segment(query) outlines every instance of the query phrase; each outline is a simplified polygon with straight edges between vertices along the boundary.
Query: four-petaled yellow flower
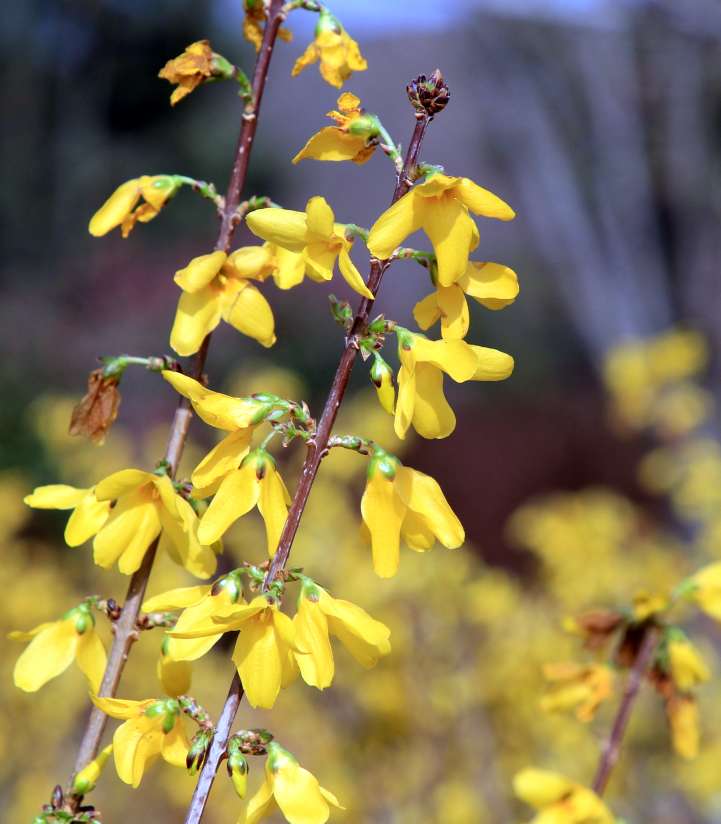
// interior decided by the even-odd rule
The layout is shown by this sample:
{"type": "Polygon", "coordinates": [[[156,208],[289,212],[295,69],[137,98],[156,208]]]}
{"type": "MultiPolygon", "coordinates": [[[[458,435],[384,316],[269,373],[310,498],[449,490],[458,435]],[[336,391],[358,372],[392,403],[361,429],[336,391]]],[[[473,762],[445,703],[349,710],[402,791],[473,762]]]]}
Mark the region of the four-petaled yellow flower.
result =
{"type": "Polygon", "coordinates": [[[667,645],[669,668],[674,684],[681,692],[687,692],[702,683],[711,679],[710,669],[697,650],[679,630],[674,630],[674,636],[670,638],[667,645]]]}
{"type": "Polygon", "coordinates": [[[23,499],[26,505],[39,509],[72,509],[73,511],[65,527],[64,537],[69,547],[78,547],[94,536],[107,520],[111,506],[110,501],[97,501],[93,488],[81,489],[63,484],[53,484],[34,488],[32,493],[23,499]]]}
{"type": "Polygon", "coordinates": [[[443,373],[448,374],[455,382],[476,381],[494,381],[506,379],[513,371],[514,361],[510,355],[491,348],[472,345],[460,340],[429,340],[424,335],[412,333],[400,327],[395,327],[398,338],[398,351],[401,367],[398,373],[398,396],[396,401],[394,426],[396,435],[403,440],[411,424],[423,438],[433,439],[446,437],[452,433],[456,424],[455,414],[446,399],[443,390],[443,373]]]}
{"type": "Polygon", "coordinates": [[[121,780],[134,787],[139,786],[146,768],[160,755],[165,761],[174,766],[185,767],[189,745],[183,726],[180,705],[176,699],[148,699],[139,701],[95,696],[91,698],[97,707],[110,716],[125,721],[115,731],[113,738],[113,752],[117,773],[121,780]]]}
{"type": "Polygon", "coordinates": [[[371,157],[376,147],[379,133],[379,123],[376,117],[365,113],[360,104],[360,99],[352,93],[344,92],[337,100],[338,110],[328,111],[327,116],[333,119],[337,125],[325,127],[313,134],[303,147],[292,160],[293,165],[304,159],[314,159],[322,161],[352,161],[358,164],[363,164],[371,157]]]}
{"type": "Polygon", "coordinates": [[[274,208],[257,209],[248,214],[246,220],[248,227],[255,235],[289,250],[303,253],[307,275],[318,282],[332,280],[334,266],[337,259],[341,274],[351,287],[364,297],[373,298],[349,254],[353,241],[345,237],[345,225],[336,223],[332,209],[323,197],[315,196],[308,200],[305,212],[274,208]]]}
{"type": "Polygon", "coordinates": [[[390,631],[385,625],[369,616],[363,609],[348,601],[333,598],[327,591],[308,578],[303,578],[297,612],[293,619],[296,632],[296,644],[298,648],[294,655],[302,676],[306,683],[321,690],[331,685],[335,671],[333,654],[329,635],[335,635],[360,664],[368,668],[375,665],[379,657],[386,655],[390,652],[390,631]]]}
{"type": "Polygon", "coordinates": [[[67,612],[61,620],[41,624],[27,632],[12,632],[7,636],[12,640],[31,641],[17,660],[13,675],[15,686],[27,692],[35,692],[50,680],[63,673],[74,660],[87,679],[92,690],[97,691],[100,687],[107,661],[105,649],[95,629],[91,605],[83,603],[67,612]]]}
{"type": "Polygon", "coordinates": [[[137,469],[126,469],[113,474],[96,485],[95,494],[99,501],[116,501],[108,519],[96,535],[93,543],[95,564],[108,569],[118,560],[118,570],[124,574],[132,574],[139,568],[147,550],[154,540],[160,536],[159,551],[167,551],[171,559],[198,577],[208,577],[215,571],[217,557],[209,546],[201,544],[198,538],[198,519],[190,503],[176,492],[171,479],[165,474],[160,475],[137,469]]]}
{"type": "Polygon", "coordinates": [[[265,767],[265,779],[259,790],[249,801],[245,816],[240,818],[236,824],[256,824],[278,808],[286,820],[291,824],[325,824],[330,814],[329,804],[339,809],[344,809],[333,794],[321,786],[315,776],[301,766],[293,755],[274,741],[268,745],[268,755],[265,767]]]}
{"type": "Polygon", "coordinates": [[[498,311],[513,302],[519,293],[518,278],[513,270],[499,263],[469,261],[466,271],[458,281],[448,286],[437,285],[436,290],[414,306],[413,315],[420,328],[426,330],[440,319],[442,339],[451,340],[464,338],[468,331],[470,323],[469,310],[465,295],[469,295],[486,308],[498,311]]]}
{"type": "Polygon", "coordinates": [[[381,577],[392,577],[398,569],[401,537],[409,548],[418,551],[425,551],[433,547],[436,539],[448,549],[460,547],[465,539],[464,529],[449,505],[438,483],[428,475],[402,465],[398,459],[376,447],[368,468],[368,479],[361,503],[362,518],[370,534],[374,570],[381,577]]]}
{"type": "Polygon", "coordinates": [[[249,702],[253,707],[272,708],[281,688],[292,682],[297,675],[297,669],[291,654],[295,648],[295,630],[292,620],[279,609],[275,597],[262,595],[256,597],[248,604],[234,604],[223,610],[222,614],[213,614],[211,621],[200,617],[198,625],[188,627],[181,631],[176,628],[168,633],[173,638],[194,639],[218,635],[218,631],[225,632],[240,630],[232,657],[236,666],[249,702]]]}
{"type": "Polygon", "coordinates": [[[241,333],[253,338],[266,348],[275,344],[274,319],[271,307],[260,291],[234,268],[225,252],[216,251],[195,258],[183,269],[176,272],[174,280],[184,290],[179,300],[170,338],[170,345],[179,355],[188,356],[197,352],[206,336],[216,328],[222,319],[241,333]]]}
{"type": "Polygon", "coordinates": [[[146,223],[155,218],[166,203],[177,191],[181,184],[175,177],[167,175],[154,175],[131,179],[120,185],[93,216],[89,224],[89,233],[96,237],[103,236],[119,226],[123,237],[127,237],[137,221],[146,223]],[[144,202],[138,205],[141,198],[144,202]]]}
{"type": "Polygon", "coordinates": [[[555,772],[531,768],[527,768],[515,775],[513,783],[515,794],[523,801],[538,810],[539,814],[528,824],[614,824],[615,819],[603,802],[593,791],[568,779],[564,776],[555,772]]]}
{"type": "Polygon", "coordinates": [[[233,71],[231,64],[220,55],[216,55],[212,50],[208,40],[201,40],[192,43],[186,47],[183,53],[177,57],[168,61],[158,74],[159,77],[177,85],[171,95],[170,102],[173,106],[210,78],[223,77],[232,77],[233,71]]]}
{"type": "MultiPolygon", "coordinates": [[[[264,0],[245,0],[244,5],[245,15],[242,29],[244,38],[255,46],[256,52],[260,50],[262,44],[264,29],[267,19],[267,10],[264,0]]],[[[281,27],[278,32],[278,36],[284,41],[289,42],[292,40],[292,32],[286,29],[281,27]]]]}
{"type": "Polygon", "coordinates": [[[541,699],[541,709],[551,712],[574,709],[578,721],[587,722],[592,720],[600,704],[611,696],[613,691],[614,675],[611,668],[602,664],[582,665],[571,662],[561,662],[544,665],[543,670],[544,677],[550,682],[549,690],[541,699]]]}
{"type": "Polygon", "coordinates": [[[325,81],[339,89],[353,72],[367,70],[367,63],[358,45],[348,34],[340,22],[327,9],[323,9],[319,15],[314,40],[297,60],[292,70],[292,76],[296,76],[308,66],[320,60],[320,73],[325,81]]]}
{"type": "Polygon", "coordinates": [[[515,217],[514,211],[499,197],[465,177],[452,177],[436,172],[415,186],[380,216],[371,228],[367,243],[369,251],[379,259],[388,259],[407,237],[421,228],[427,235],[433,246],[437,261],[439,285],[447,287],[458,281],[467,271],[470,252],[479,244],[478,230],[468,211],[484,217],[507,221],[515,217]]]}

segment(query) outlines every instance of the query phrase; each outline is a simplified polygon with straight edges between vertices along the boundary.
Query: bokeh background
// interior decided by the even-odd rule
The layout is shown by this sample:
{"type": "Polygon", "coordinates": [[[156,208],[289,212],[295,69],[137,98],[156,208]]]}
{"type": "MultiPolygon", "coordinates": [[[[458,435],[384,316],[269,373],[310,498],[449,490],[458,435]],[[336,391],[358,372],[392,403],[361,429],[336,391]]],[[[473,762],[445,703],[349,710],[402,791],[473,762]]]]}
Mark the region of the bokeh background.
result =
{"type": "MultiPolygon", "coordinates": [[[[374,579],[356,529],[364,466],[357,456],[333,457],[324,470],[293,556],[338,594],[357,601],[393,626],[394,656],[366,675],[343,657],[336,688],[319,695],[297,685],[282,696],[277,715],[241,712],[243,725],[268,724],[348,805],[347,822],[503,822],[529,817],[509,790],[513,771],[534,762],[588,783],[610,715],[604,711],[592,725],[538,711],[543,662],[578,655],[578,644],[561,630],[564,614],[604,603],[622,604],[641,589],[668,588],[721,547],[705,527],[714,522],[717,424],[711,405],[718,390],[721,292],[718,287],[721,193],[721,7],[716,0],[548,0],[336,2],[331,6],[359,43],[370,67],[346,84],[403,144],[413,127],[404,84],[440,66],[451,89],[451,103],[429,130],[422,158],[500,193],[519,213],[513,224],[483,223],[477,258],[504,262],[520,274],[521,296],[499,314],[473,306],[470,339],[514,354],[517,370],[507,383],[447,386],[459,425],[448,441],[407,441],[402,460],[435,476],[466,527],[469,543],[461,552],[405,553],[399,577],[390,583],[374,579]],[[680,426],[659,425],[653,414],[629,421],[613,411],[603,367],[609,352],[624,342],[661,335],[676,327],[701,333],[707,354],[685,361],[672,379],[692,377],[705,387],[704,413],[680,426]],[[690,499],[674,497],[673,483],[647,457],[662,440],[671,467],[691,440],[704,467],[690,499]]],[[[216,50],[251,70],[253,49],[241,39],[242,10],[239,0],[196,1],[30,0],[5,8],[0,52],[3,286],[0,308],[3,543],[1,624],[24,629],[57,616],[90,591],[122,597],[125,580],[91,568],[89,553],[62,546],[63,514],[26,511],[20,499],[35,485],[59,481],[86,485],[125,465],[150,466],[161,456],[175,397],[156,376],[133,371],[124,380],[120,422],[100,449],[66,436],[69,411],[100,354],[164,354],[178,294],[171,275],[214,243],[216,224],[210,205],[186,192],[126,241],[115,235],[97,241],[87,234],[88,217],[120,182],[140,174],[181,173],[225,185],[238,128],[239,102],[228,84],[209,85],[172,110],[157,70],[191,41],[208,36],[216,50]]],[[[293,44],[279,44],[272,64],[246,194],[268,195],[287,208],[302,209],[309,195],[324,194],[340,221],[368,226],[387,205],[394,185],[391,166],[380,153],[368,165],[289,163],[338,96],[312,69],[291,80],[290,67],[312,36],[314,15],[292,15],[293,44]]],[[[341,335],[327,311],[327,288],[311,283],[289,292],[265,288],[276,315],[278,344],[268,351],[225,326],[214,337],[208,369],[212,386],[241,394],[276,387],[319,410],[340,352],[341,335]]],[[[0,722],[0,770],[7,821],[26,821],[69,771],[86,698],[83,678],[70,672],[31,697],[13,690],[11,672],[18,648],[6,647],[0,691],[6,711],[0,722]]],[[[629,822],[713,822],[721,813],[717,769],[721,738],[712,714],[706,718],[699,759],[687,764],[672,753],[660,702],[650,692],[643,700],[609,798],[629,822]]],[[[179,821],[193,781],[160,764],[137,792],[128,790],[109,769],[93,798],[110,823],[139,815],[158,822],[179,821]]],[[[402,261],[387,274],[377,307],[412,328],[412,306],[429,291],[426,271],[402,261]]],[[[342,428],[373,436],[402,453],[359,365],[342,428]]],[[[135,648],[121,694],[142,699],[160,690],[153,673],[159,639],[144,637],[135,648]]],[[[230,675],[226,657],[215,653],[197,667],[197,694],[216,713],[230,675]]],[[[229,535],[226,565],[262,557],[261,525],[252,514],[229,535]]],[[[214,794],[208,822],[233,821],[243,808],[225,781],[214,794]]],[[[150,594],[192,582],[168,564],[154,573],[150,594]]],[[[213,437],[195,423],[185,462],[186,475],[213,437]]],[[[702,622],[699,641],[712,659],[715,628],[702,622]]],[[[283,464],[290,488],[301,456],[292,453],[283,464]]],[[[701,697],[712,707],[719,694],[710,684],[701,697]]],[[[350,298],[340,279],[332,291],[350,298]]]]}

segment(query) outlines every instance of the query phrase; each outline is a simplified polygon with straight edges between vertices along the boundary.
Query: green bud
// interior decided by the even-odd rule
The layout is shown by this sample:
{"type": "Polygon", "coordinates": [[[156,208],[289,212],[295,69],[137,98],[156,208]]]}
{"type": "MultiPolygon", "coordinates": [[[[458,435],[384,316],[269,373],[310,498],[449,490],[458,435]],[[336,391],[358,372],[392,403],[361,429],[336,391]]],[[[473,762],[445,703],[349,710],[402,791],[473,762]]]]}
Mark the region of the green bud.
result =
{"type": "Polygon", "coordinates": [[[288,751],[281,746],[277,742],[273,741],[268,744],[268,766],[272,772],[276,772],[286,766],[293,764],[297,764],[297,759],[288,751]]]}
{"type": "Polygon", "coordinates": [[[331,32],[339,34],[343,31],[343,27],[339,20],[326,8],[323,8],[319,15],[315,30],[315,37],[324,32],[331,32]]]}
{"type": "Polygon", "coordinates": [[[227,766],[228,772],[236,792],[240,799],[244,798],[247,790],[247,777],[249,770],[248,762],[245,756],[240,752],[237,751],[230,754],[227,761],[227,766]]]}
{"type": "Polygon", "coordinates": [[[242,588],[240,583],[239,576],[236,572],[232,572],[216,581],[213,585],[211,591],[211,596],[217,596],[223,591],[227,592],[232,603],[237,603],[242,593],[242,588]]]}
{"type": "Polygon", "coordinates": [[[394,480],[397,470],[401,465],[400,461],[395,456],[376,446],[369,463],[368,472],[368,478],[372,477],[376,472],[380,472],[387,480],[394,480]]]}
{"type": "Polygon", "coordinates": [[[348,127],[348,132],[355,135],[365,136],[368,138],[374,138],[379,135],[381,126],[377,116],[366,113],[352,120],[348,127]]]}

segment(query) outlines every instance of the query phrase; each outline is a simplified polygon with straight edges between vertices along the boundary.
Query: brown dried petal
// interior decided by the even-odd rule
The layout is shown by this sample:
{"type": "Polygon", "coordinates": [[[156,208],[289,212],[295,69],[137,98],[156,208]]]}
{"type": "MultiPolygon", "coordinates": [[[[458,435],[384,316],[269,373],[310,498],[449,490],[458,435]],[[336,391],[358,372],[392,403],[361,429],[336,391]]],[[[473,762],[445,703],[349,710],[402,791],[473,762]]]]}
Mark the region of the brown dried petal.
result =
{"type": "Polygon", "coordinates": [[[104,442],[107,432],[117,417],[121,396],[117,387],[118,383],[117,377],[104,377],[102,368],[90,372],[88,379],[88,392],[73,409],[69,430],[69,434],[87,437],[98,446],[104,442]]]}

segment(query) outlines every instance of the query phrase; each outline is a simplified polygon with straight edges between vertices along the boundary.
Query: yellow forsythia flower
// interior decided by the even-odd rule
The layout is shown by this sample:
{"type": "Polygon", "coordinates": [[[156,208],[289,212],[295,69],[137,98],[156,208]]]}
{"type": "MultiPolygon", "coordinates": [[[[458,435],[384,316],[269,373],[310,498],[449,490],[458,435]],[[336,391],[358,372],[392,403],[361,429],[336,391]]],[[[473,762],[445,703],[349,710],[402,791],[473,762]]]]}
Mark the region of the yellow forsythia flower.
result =
{"type": "Polygon", "coordinates": [[[13,674],[15,686],[27,692],[35,692],[50,680],[63,673],[74,660],[87,679],[92,690],[97,691],[100,687],[107,661],[106,653],[102,642],[95,629],[95,622],[91,607],[85,602],[67,612],[61,620],[41,624],[27,632],[12,632],[7,636],[12,640],[31,641],[17,660],[13,674]]]}
{"type": "Polygon", "coordinates": [[[614,824],[615,819],[600,798],[591,790],[575,783],[555,772],[531,768],[527,768],[516,774],[513,781],[514,791],[518,798],[538,810],[539,814],[529,824],[614,824]]]}
{"type": "Polygon", "coordinates": [[[290,618],[280,611],[274,597],[262,595],[256,597],[248,604],[236,604],[224,610],[223,615],[214,615],[211,621],[201,619],[197,626],[189,626],[181,631],[176,628],[168,633],[171,637],[184,639],[209,638],[217,634],[218,630],[225,632],[240,630],[232,657],[236,666],[249,702],[254,707],[271,708],[275,702],[281,687],[290,683],[298,674],[291,652],[295,647],[295,628],[290,618]]]}
{"type": "Polygon", "coordinates": [[[480,216],[507,221],[515,218],[515,212],[500,198],[467,178],[450,176],[437,172],[415,186],[380,216],[371,228],[367,244],[372,254],[379,259],[388,259],[408,236],[421,229],[427,234],[433,246],[438,266],[438,281],[441,286],[451,286],[467,273],[469,253],[479,244],[478,228],[469,215],[469,210],[480,216]]]}
{"type": "Polygon", "coordinates": [[[117,773],[121,780],[134,787],[139,786],[146,768],[160,755],[165,761],[174,766],[185,767],[189,744],[183,727],[182,716],[179,704],[174,698],[166,699],[127,700],[91,695],[96,706],[109,716],[125,720],[115,731],[113,738],[113,752],[117,773]]]}
{"type": "Polygon", "coordinates": [[[179,300],[170,338],[170,345],[180,356],[188,356],[197,352],[206,336],[215,330],[222,319],[238,331],[254,339],[264,346],[269,347],[275,344],[274,319],[271,307],[260,291],[245,277],[240,277],[224,251],[215,252],[192,259],[186,267],[176,272],[174,280],[184,290],[179,300]]]}
{"type": "Polygon", "coordinates": [[[119,572],[130,575],[138,569],[148,548],[156,538],[160,536],[159,550],[167,552],[173,560],[198,577],[207,577],[215,571],[217,557],[210,547],[202,545],[197,538],[198,519],[190,503],[177,493],[168,475],[158,475],[138,469],[126,469],[112,474],[96,485],[95,494],[99,501],[117,501],[106,522],[96,534],[93,545],[95,563],[107,569],[117,561],[119,572]]]}
{"type": "Polygon", "coordinates": [[[354,241],[345,237],[345,225],[336,223],[332,209],[323,197],[315,196],[308,200],[305,212],[274,208],[257,209],[249,213],[246,218],[247,227],[257,236],[292,251],[302,252],[308,276],[319,282],[332,280],[336,259],[342,276],[354,290],[365,297],[373,298],[351,258],[349,253],[354,241]]]}
{"type": "Polygon", "coordinates": [[[296,76],[308,66],[320,60],[320,73],[324,80],[339,89],[353,72],[367,70],[367,62],[361,53],[358,45],[348,34],[340,22],[327,9],[323,9],[319,15],[314,40],[297,60],[292,70],[292,76],[296,76]]]}
{"type": "Polygon", "coordinates": [[[458,281],[448,286],[437,285],[435,291],[415,305],[413,315],[420,328],[426,330],[440,319],[442,339],[451,340],[464,338],[468,331],[470,322],[469,310],[465,295],[469,295],[486,308],[498,311],[513,302],[519,293],[518,280],[515,271],[499,263],[469,261],[466,271],[458,281]]]}
{"type": "Polygon", "coordinates": [[[161,644],[161,652],[156,667],[156,673],[165,693],[173,698],[189,692],[192,680],[192,666],[189,661],[172,659],[168,653],[168,649],[171,639],[166,636],[161,644]]]}
{"type": "Polygon", "coordinates": [[[682,635],[670,639],[667,645],[669,665],[670,672],[675,686],[682,692],[688,692],[699,684],[710,680],[711,674],[710,669],[696,648],[682,635]]]}
{"type": "MultiPolygon", "coordinates": [[[[243,25],[243,35],[245,39],[254,45],[256,52],[260,50],[262,44],[264,28],[267,21],[267,12],[264,0],[245,0],[244,5],[245,13],[243,25]]],[[[292,41],[292,33],[286,29],[280,28],[277,35],[283,40],[287,42],[292,41]]]]}
{"type": "Polygon", "coordinates": [[[390,631],[385,625],[369,616],[363,609],[348,601],[333,598],[327,591],[308,578],[303,578],[297,612],[293,619],[296,632],[296,645],[300,651],[294,653],[302,677],[306,683],[321,690],[331,685],[335,673],[333,653],[330,642],[330,635],[335,635],[362,666],[373,667],[379,658],[390,653],[390,631]]]}
{"type": "Polygon", "coordinates": [[[271,558],[276,551],[281,532],[285,523],[290,497],[272,456],[263,449],[256,449],[249,453],[243,460],[239,469],[233,470],[225,476],[200,522],[198,534],[202,541],[216,542],[235,521],[257,505],[265,523],[268,553],[271,558]]]}
{"type": "Polygon", "coordinates": [[[377,144],[375,140],[379,133],[379,124],[376,116],[366,114],[360,105],[360,99],[352,93],[345,92],[337,99],[338,111],[327,112],[327,116],[333,119],[337,125],[325,127],[313,134],[303,147],[292,160],[294,165],[303,159],[313,159],[323,161],[352,161],[358,164],[363,164],[371,157],[377,144]]]}
{"type": "Polygon", "coordinates": [[[673,746],[676,753],[687,760],[691,760],[697,757],[699,749],[699,716],[697,703],[694,696],[675,694],[667,699],[665,706],[671,733],[673,746]]]}
{"type": "Polygon", "coordinates": [[[89,224],[89,233],[96,237],[103,236],[120,225],[123,238],[127,237],[137,221],[147,223],[156,217],[169,198],[175,194],[180,184],[176,179],[168,175],[157,175],[155,176],[145,176],[122,183],[93,216],[89,224]],[[145,201],[136,208],[141,198],[145,201]]]}
{"type": "Polygon", "coordinates": [[[73,511],[66,525],[64,537],[69,547],[77,547],[94,536],[107,520],[111,506],[110,501],[97,501],[93,489],[79,489],[65,484],[54,484],[35,488],[32,493],[23,499],[26,505],[39,509],[72,509],[73,511]]]}
{"type": "Polygon", "coordinates": [[[469,344],[460,340],[446,340],[432,341],[422,335],[397,327],[398,353],[401,365],[398,375],[398,394],[395,410],[394,428],[397,436],[403,440],[410,425],[424,438],[445,438],[455,430],[456,418],[443,393],[443,373],[448,374],[455,382],[504,380],[512,373],[514,361],[511,356],[494,349],[469,344]]]}
{"type": "Polygon", "coordinates": [[[456,548],[462,545],[465,535],[462,525],[446,500],[438,483],[428,475],[402,465],[397,458],[377,448],[369,463],[367,484],[361,501],[362,518],[370,534],[374,569],[380,577],[392,577],[398,569],[401,537],[409,548],[419,551],[431,549],[436,539],[447,548],[456,548]]]}
{"type": "Polygon", "coordinates": [[[177,633],[204,628],[210,632],[206,637],[179,638],[166,635],[166,656],[170,661],[183,662],[196,660],[209,651],[222,636],[224,629],[213,623],[213,617],[224,617],[237,604],[244,604],[240,579],[237,573],[232,572],[212,584],[174,589],[146,600],[142,607],[145,612],[183,610],[172,631],[177,633]]]}
{"type": "Polygon", "coordinates": [[[599,664],[584,666],[569,661],[544,665],[543,673],[550,686],[549,691],[541,699],[541,708],[549,712],[575,709],[576,718],[584,723],[592,720],[600,704],[612,695],[614,679],[613,672],[610,667],[599,664]]]}
{"type": "Polygon", "coordinates": [[[164,67],[160,70],[158,76],[177,86],[171,94],[170,103],[174,106],[208,79],[222,77],[229,78],[233,76],[233,67],[226,59],[212,51],[208,40],[201,40],[192,43],[177,57],[168,61],[164,67]]]}
{"type": "Polygon", "coordinates": [[[710,564],[704,567],[692,576],[689,581],[694,587],[691,592],[691,596],[702,610],[717,620],[721,622],[721,561],[710,564]]]}
{"type": "Polygon", "coordinates": [[[268,745],[268,755],[265,768],[265,779],[257,793],[249,800],[245,817],[238,820],[238,824],[255,824],[271,814],[277,807],[289,824],[323,824],[328,820],[330,813],[329,804],[339,809],[344,809],[333,794],[321,786],[316,778],[308,771],[300,766],[294,756],[274,741],[268,745]]]}
{"type": "Polygon", "coordinates": [[[93,790],[109,757],[112,752],[113,747],[111,743],[101,751],[98,756],[77,773],[73,780],[72,789],[72,793],[78,795],[84,795],[93,790]]]}

